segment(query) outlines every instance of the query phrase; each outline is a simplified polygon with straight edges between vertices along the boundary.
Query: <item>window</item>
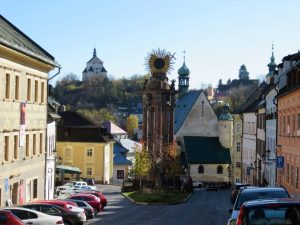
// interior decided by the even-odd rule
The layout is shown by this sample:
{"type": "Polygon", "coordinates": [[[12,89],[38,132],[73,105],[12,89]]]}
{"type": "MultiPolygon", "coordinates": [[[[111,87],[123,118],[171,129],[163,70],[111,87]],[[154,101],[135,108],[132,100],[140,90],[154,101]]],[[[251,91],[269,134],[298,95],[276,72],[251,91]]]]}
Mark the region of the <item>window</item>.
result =
{"type": "Polygon", "coordinates": [[[286,126],[285,128],[286,125],[285,120],[285,116],[283,116],[283,135],[287,134],[286,133],[286,126]]]}
{"type": "Polygon", "coordinates": [[[26,134],[26,149],[25,156],[28,157],[29,157],[29,156],[30,148],[29,150],[30,146],[29,139],[29,134],[26,134]]]}
{"type": "Polygon", "coordinates": [[[44,103],[45,102],[44,98],[45,98],[44,94],[45,96],[45,83],[43,82],[41,82],[41,103],[44,103]]]}
{"type": "Polygon", "coordinates": [[[43,140],[44,142],[43,137],[43,133],[40,133],[40,146],[39,153],[42,154],[43,154],[44,150],[43,152],[43,140]]]}
{"type": "Polygon", "coordinates": [[[27,80],[27,101],[31,101],[31,80],[29,77],[27,80]]]}
{"type": "Polygon", "coordinates": [[[236,162],[236,167],[241,167],[241,162],[236,162]]]}
{"type": "Polygon", "coordinates": [[[91,176],[92,174],[92,168],[87,168],[87,175],[91,176]]]}
{"type": "Polygon", "coordinates": [[[291,184],[293,187],[294,183],[294,168],[291,164],[291,176],[290,181],[291,179],[291,184]]]}
{"type": "Polygon", "coordinates": [[[296,135],[295,130],[295,114],[292,115],[292,119],[291,132],[292,136],[295,136],[296,135]]]}
{"type": "Polygon", "coordinates": [[[241,132],[241,126],[242,126],[239,122],[236,127],[237,133],[241,132]]]}
{"type": "Polygon", "coordinates": [[[124,170],[117,170],[117,179],[124,179],[124,170]]]}
{"type": "Polygon", "coordinates": [[[57,214],[60,212],[52,206],[48,205],[41,205],[41,212],[48,214],[51,214],[49,215],[53,214],[57,214]]]}
{"type": "MultiPolygon", "coordinates": [[[[300,113],[298,113],[298,119],[297,123],[298,121],[298,126],[297,126],[299,131],[300,127],[300,113]]],[[[300,136],[300,133],[296,134],[299,136],[300,136]]]]}
{"type": "Polygon", "coordinates": [[[203,174],[204,172],[204,168],[201,164],[198,168],[198,172],[199,174],[203,174]]]}
{"type": "Polygon", "coordinates": [[[236,151],[239,152],[241,151],[241,142],[237,142],[236,145],[236,151]]]}
{"type": "Polygon", "coordinates": [[[4,142],[4,146],[5,144],[4,149],[4,160],[7,161],[9,160],[9,136],[5,136],[4,139],[5,139],[4,142]]]}
{"type": "Polygon", "coordinates": [[[220,164],[217,168],[217,174],[223,174],[223,168],[220,164]]]}
{"type": "Polygon", "coordinates": [[[93,150],[91,149],[87,149],[87,155],[88,157],[92,157],[93,155],[93,150]]]}
{"type": "Polygon", "coordinates": [[[14,137],[14,159],[18,159],[18,137],[16,134],[14,137]]]}
{"type": "Polygon", "coordinates": [[[33,182],[33,198],[37,198],[38,183],[38,179],[34,179],[33,182]]]}
{"type": "Polygon", "coordinates": [[[236,183],[240,183],[240,179],[236,179],[236,183]]]}
{"type": "Polygon", "coordinates": [[[36,140],[37,142],[36,138],[36,134],[33,134],[33,155],[36,155],[36,140]]]}
{"type": "Polygon", "coordinates": [[[35,80],[35,88],[34,86],[35,90],[35,97],[34,101],[37,102],[38,102],[38,80],[35,80]]]}
{"type": "Polygon", "coordinates": [[[15,99],[18,100],[19,100],[19,76],[16,76],[15,79],[15,99]]]}
{"type": "Polygon", "coordinates": [[[289,164],[287,162],[287,175],[286,179],[289,184],[289,164]]]}
{"type": "Polygon", "coordinates": [[[71,149],[70,148],[66,148],[65,151],[65,157],[71,157],[71,149]]]}

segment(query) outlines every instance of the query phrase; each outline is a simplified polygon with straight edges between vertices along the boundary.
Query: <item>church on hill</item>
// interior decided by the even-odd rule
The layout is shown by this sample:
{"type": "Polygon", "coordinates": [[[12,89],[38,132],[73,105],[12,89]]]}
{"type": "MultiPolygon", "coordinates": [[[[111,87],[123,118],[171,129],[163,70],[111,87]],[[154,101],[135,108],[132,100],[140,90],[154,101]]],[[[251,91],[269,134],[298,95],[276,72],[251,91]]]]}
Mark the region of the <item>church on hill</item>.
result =
{"type": "Polygon", "coordinates": [[[107,71],[104,67],[103,65],[103,61],[97,57],[96,49],[94,47],[93,56],[86,64],[86,68],[83,70],[82,75],[82,81],[85,82],[90,80],[94,78],[105,78],[107,75],[107,71]]]}
{"type": "Polygon", "coordinates": [[[214,182],[220,183],[233,181],[229,170],[231,162],[231,156],[230,151],[233,144],[233,118],[229,111],[229,106],[225,105],[222,113],[218,118],[203,90],[189,90],[189,78],[190,72],[185,63],[185,58],[183,64],[178,71],[179,76],[178,77],[179,82],[178,87],[179,92],[174,114],[174,132],[177,144],[180,148],[182,162],[186,170],[187,174],[191,176],[193,180],[201,181],[205,183],[214,182]]]}

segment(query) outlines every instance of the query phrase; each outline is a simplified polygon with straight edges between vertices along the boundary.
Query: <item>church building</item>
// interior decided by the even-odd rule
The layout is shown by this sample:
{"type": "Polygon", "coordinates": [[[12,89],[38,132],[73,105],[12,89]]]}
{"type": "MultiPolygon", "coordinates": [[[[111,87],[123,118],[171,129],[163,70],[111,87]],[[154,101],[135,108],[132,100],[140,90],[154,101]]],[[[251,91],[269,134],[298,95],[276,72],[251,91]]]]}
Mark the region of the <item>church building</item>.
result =
{"type": "Polygon", "coordinates": [[[229,112],[229,106],[225,104],[222,115],[218,118],[206,96],[203,90],[195,90],[189,91],[189,76],[190,72],[184,61],[182,67],[178,69],[179,78],[178,76],[179,82],[178,88],[179,92],[174,114],[174,132],[177,143],[181,150],[181,156],[182,162],[185,167],[187,174],[191,176],[193,180],[201,181],[205,183],[212,182],[222,183],[231,181],[228,170],[231,163],[230,150],[232,148],[233,138],[233,120],[232,116],[229,112]]]}

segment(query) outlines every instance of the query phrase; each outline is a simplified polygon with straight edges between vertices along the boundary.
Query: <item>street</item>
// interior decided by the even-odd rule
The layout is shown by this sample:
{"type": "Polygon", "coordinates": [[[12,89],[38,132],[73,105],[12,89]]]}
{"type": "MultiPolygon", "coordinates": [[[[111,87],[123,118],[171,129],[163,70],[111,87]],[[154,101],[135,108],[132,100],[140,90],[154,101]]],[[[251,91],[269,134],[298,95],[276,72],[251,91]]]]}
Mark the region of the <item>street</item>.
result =
{"type": "Polygon", "coordinates": [[[226,225],[227,221],[230,216],[228,210],[232,205],[230,201],[230,190],[208,191],[205,189],[196,189],[194,194],[188,200],[186,203],[175,205],[137,205],[132,203],[121,195],[119,186],[107,185],[101,185],[100,189],[104,194],[107,197],[108,203],[107,207],[94,219],[84,224],[125,225],[193,225],[191,224],[200,225],[226,225]]]}

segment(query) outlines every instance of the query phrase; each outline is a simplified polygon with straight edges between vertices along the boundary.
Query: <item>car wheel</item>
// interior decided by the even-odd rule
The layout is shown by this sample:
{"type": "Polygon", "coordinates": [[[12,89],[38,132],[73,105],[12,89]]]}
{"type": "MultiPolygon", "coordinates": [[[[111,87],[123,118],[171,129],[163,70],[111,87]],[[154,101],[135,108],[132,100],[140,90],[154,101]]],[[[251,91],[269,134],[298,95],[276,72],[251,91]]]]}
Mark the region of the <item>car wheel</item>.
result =
{"type": "Polygon", "coordinates": [[[98,211],[96,207],[93,207],[94,211],[94,215],[97,215],[98,211]]]}
{"type": "Polygon", "coordinates": [[[64,221],[64,225],[71,225],[73,224],[68,221],[64,221]]]}

